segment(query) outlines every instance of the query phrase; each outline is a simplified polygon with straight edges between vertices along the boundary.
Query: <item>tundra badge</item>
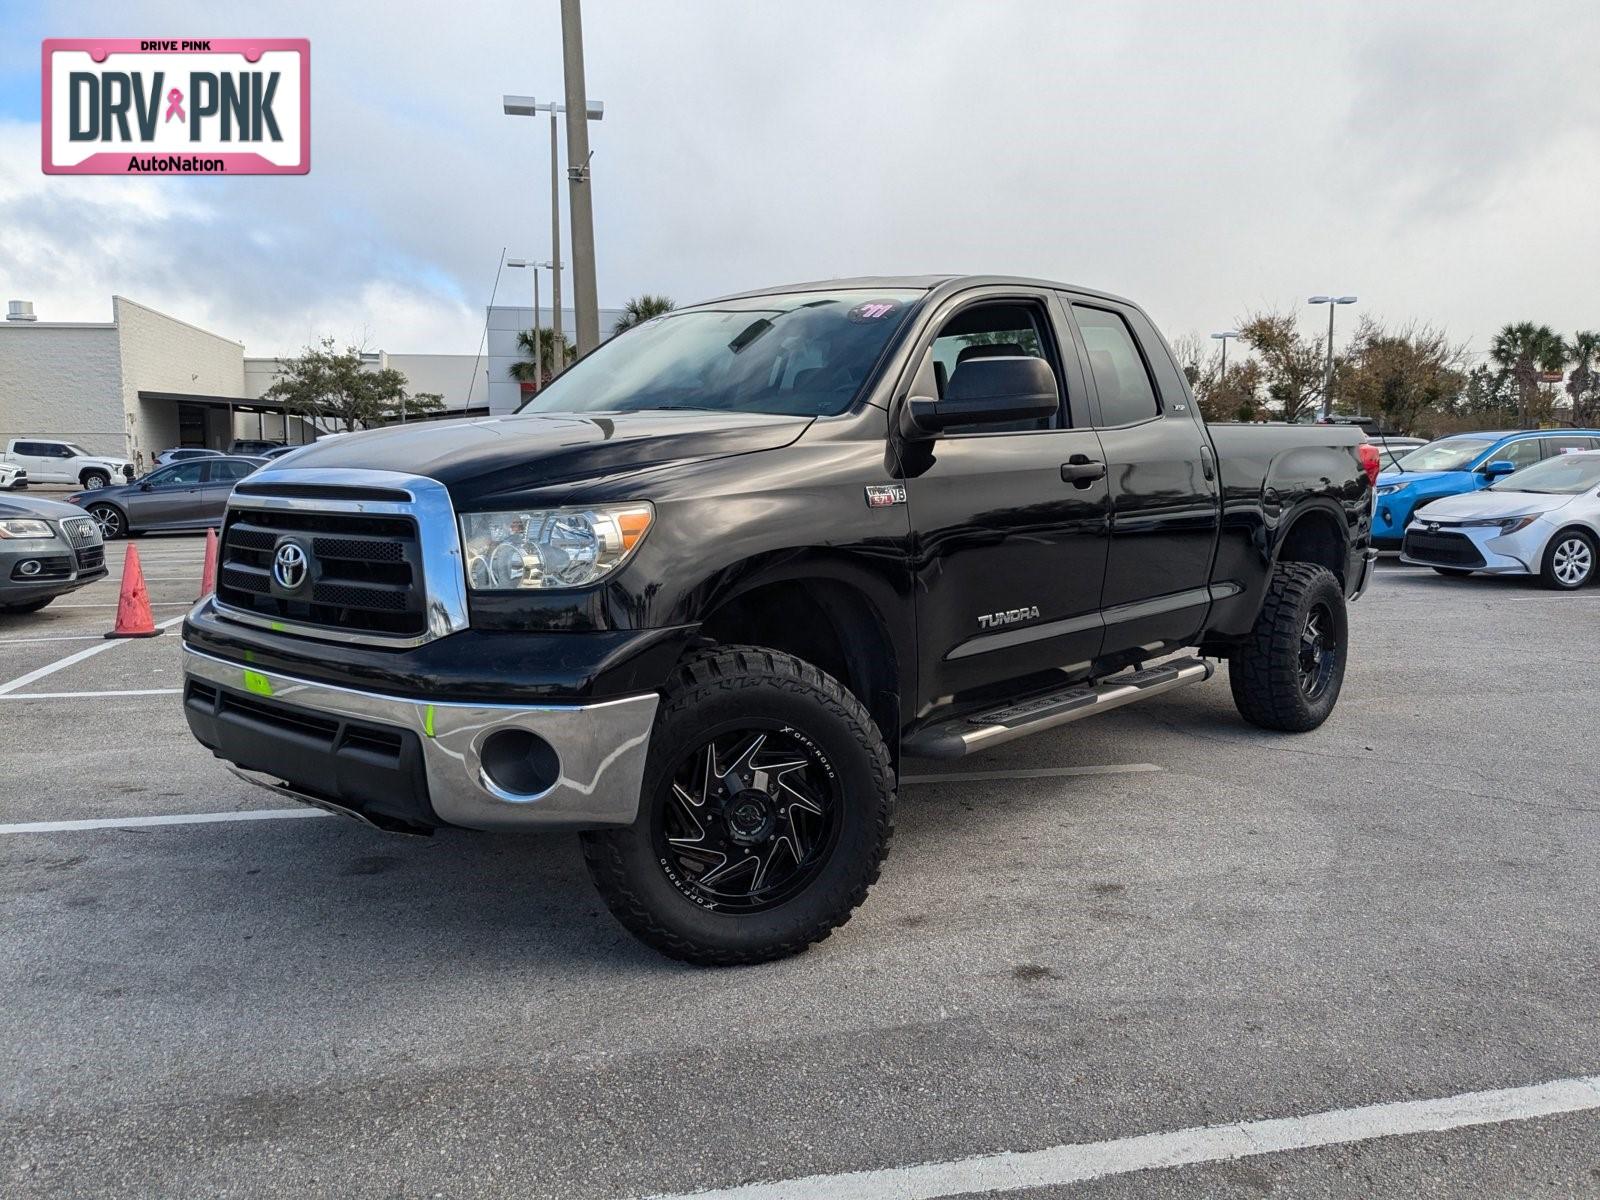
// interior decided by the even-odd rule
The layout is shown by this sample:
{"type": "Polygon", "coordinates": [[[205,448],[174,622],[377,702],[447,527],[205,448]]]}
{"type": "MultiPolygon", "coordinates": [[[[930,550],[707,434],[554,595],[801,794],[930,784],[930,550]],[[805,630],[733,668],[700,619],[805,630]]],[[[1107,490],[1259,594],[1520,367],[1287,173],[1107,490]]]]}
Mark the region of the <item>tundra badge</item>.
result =
{"type": "Polygon", "coordinates": [[[1036,605],[987,614],[978,615],[979,626],[986,629],[1039,618],[1041,613],[1036,605]]]}

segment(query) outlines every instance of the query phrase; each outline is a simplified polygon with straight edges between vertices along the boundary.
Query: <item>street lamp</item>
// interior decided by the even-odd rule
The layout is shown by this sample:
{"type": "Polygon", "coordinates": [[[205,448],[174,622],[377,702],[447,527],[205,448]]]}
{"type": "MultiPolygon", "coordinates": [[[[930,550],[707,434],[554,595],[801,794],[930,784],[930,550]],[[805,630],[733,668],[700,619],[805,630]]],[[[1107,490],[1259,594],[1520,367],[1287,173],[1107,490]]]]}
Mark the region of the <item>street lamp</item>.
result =
{"type": "Polygon", "coordinates": [[[1308,304],[1315,305],[1328,304],[1329,320],[1324,387],[1323,416],[1324,421],[1331,419],[1332,395],[1334,316],[1336,306],[1356,303],[1357,297],[1353,295],[1346,296],[1316,295],[1308,298],[1308,304]]]}
{"type": "MultiPolygon", "coordinates": [[[[559,373],[564,367],[564,340],[562,336],[560,273],[561,244],[558,151],[558,114],[566,112],[566,105],[557,103],[538,103],[533,96],[503,95],[503,110],[506,115],[535,116],[542,111],[550,113],[550,140],[552,219],[552,262],[559,264],[552,269],[552,294],[554,342],[553,373],[559,373]]],[[[602,120],[604,109],[603,101],[587,102],[586,110],[589,120],[602,120]]]]}
{"type": "Polygon", "coordinates": [[[559,269],[552,261],[539,262],[522,259],[507,259],[505,266],[513,268],[530,269],[533,276],[533,328],[536,369],[533,391],[538,392],[542,379],[542,330],[540,306],[539,269],[559,269]]]}
{"type": "Polygon", "coordinates": [[[1227,347],[1228,339],[1238,339],[1242,334],[1237,330],[1227,330],[1210,334],[1212,339],[1221,341],[1221,361],[1220,378],[1225,381],[1227,347]]]}

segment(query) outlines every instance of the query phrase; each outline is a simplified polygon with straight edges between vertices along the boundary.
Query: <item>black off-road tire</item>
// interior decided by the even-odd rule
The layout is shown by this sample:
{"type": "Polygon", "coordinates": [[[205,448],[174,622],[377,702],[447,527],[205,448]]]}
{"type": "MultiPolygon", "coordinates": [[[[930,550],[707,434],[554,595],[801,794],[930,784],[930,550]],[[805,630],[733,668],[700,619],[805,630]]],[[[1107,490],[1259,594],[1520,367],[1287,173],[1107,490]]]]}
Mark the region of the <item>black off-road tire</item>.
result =
{"type": "Polygon", "coordinates": [[[638,938],[665,955],[698,965],[721,966],[759,963],[801,953],[848,920],[877,879],[892,837],[897,784],[889,752],[877,727],[860,701],[836,680],[799,658],[756,647],[721,647],[686,658],[665,691],[654,724],[642,790],[639,818],[633,826],[581,834],[583,852],[594,882],[616,918],[638,938]],[[809,738],[835,770],[840,808],[837,837],[814,879],[777,906],[754,912],[716,911],[693,901],[670,880],[651,831],[656,806],[667,804],[674,770],[689,743],[701,744],[719,728],[735,729],[751,719],[782,723],[809,738]]]}
{"type": "Polygon", "coordinates": [[[28,601],[10,604],[0,605],[0,612],[15,614],[26,614],[40,611],[53,601],[57,597],[49,596],[28,601]]]}
{"type": "Polygon", "coordinates": [[[1540,578],[1545,586],[1557,590],[1576,590],[1593,581],[1597,574],[1597,552],[1595,539],[1582,529],[1563,529],[1550,539],[1542,560],[1540,578]],[[1578,556],[1574,558],[1560,558],[1562,554],[1578,556]]]}
{"type": "Polygon", "coordinates": [[[1237,709],[1247,721],[1264,729],[1301,733],[1318,727],[1326,720],[1338,700],[1348,656],[1348,628],[1345,598],[1336,577],[1323,566],[1298,562],[1280,563],[1274,570],[1258,617],[1248,639],[1233,650],[1229,665],[1230,685],[1237,709]],[[1335,652],[1330,671],[1321,688],[1309,694],[1302,676],[1302,635],[1306,632],[1308,619],[1320,608],[1330,619],[1335,652]]]}

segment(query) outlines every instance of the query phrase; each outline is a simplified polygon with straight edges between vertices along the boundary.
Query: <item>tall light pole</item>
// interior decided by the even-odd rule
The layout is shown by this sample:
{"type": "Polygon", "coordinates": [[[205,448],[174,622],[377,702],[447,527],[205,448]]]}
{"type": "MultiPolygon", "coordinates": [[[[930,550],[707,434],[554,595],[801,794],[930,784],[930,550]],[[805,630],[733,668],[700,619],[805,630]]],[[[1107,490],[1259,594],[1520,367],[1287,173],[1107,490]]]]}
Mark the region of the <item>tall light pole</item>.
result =
{"type": "Polygon", "coordinates": [[[1242,334],[1237,330],[1228,330],[1210,334],[1212,339],[1221,341],[1221,358],[1220,379],[1225,382],[1226,370],[1227,344],[1228,339],[1238,339],[1242,334]]]}
{"type": "Polygon", "coordinates": [[[577,351],[581,356],[599,345],[599,328],[587,122],[585,118],[588,107],[584,74],[580,0],[561,0],[564,81],[567,114],[568,170],[572,232],[572,255],[576,318],[577,351]]]}
{"type": "Polygon", "coordinates": [[[540,390],[542,379],[542,349],[539,280],[539,269],[543,264],[530,260],[522,259],[508,259],[505,265],[510,268],[529,269],[533,278],[533,322],[534,354],[536,367],[532,390],[535,394],[540,390]]]}
{"type": "MultiPolygon", "coordinates": [[[[561,279],[561,253],[558,114],[567,112],[567,105],[555,102],[538,103],[533,96],[504,95],[503,110],[507,115],[533,116],[546,111],[550,116],[551,217],[552,259],[544,265],[552,269],[553,374],[559,374],[565,364],[565,341],[562,328],[561,279]]],[[[596,100],[585,105],[589,120],[603,119],[604,104],[596,100]]]]}
{"type": "Polygon", "coordinates": [[[1316,295],[1308,298],[1308,304],[1314,305],[1327,304],[1329,317],[1323,403],[1323,417],[1325,421],[1331,418],[1332,398],[1334,318],[1336,306],[1356,303],[1357,297],[1353,295],[1346,296],[1316,295]]]}

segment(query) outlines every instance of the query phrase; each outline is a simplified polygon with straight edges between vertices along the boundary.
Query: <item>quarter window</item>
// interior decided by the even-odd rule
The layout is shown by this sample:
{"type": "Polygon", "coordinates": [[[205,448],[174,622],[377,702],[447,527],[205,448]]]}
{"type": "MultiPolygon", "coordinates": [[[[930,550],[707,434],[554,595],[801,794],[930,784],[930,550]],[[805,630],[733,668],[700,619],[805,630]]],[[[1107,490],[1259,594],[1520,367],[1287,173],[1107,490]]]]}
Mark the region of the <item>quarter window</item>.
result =
{"type": "Polygon", "coordinates": [[[1160,415],[1160,407],[1149,372],[1124,319],[1115,312],[1074,304],[1073,310],[1086,347],[1100,402],[1102,425],[1111,427],[1137,423],[1160,415]]]}

